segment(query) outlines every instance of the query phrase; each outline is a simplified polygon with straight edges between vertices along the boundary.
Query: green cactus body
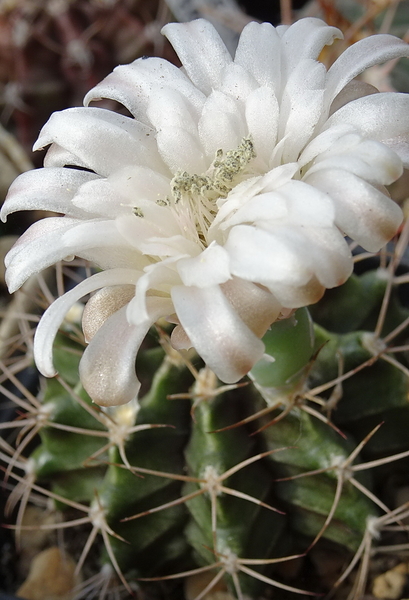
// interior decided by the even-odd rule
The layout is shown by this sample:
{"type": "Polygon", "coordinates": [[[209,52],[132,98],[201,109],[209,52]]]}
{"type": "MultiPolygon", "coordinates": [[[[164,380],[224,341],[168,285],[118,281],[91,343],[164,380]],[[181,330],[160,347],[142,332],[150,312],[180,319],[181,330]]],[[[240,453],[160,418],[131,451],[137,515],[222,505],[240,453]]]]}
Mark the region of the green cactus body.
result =
{"type": "MultiPolygon", "coordinates": [[[[180,573],[207,569],[214,583],[223,578],[231,592],[258,600],[268,585],[285,585],[270,578],[274,560],[304,551],[321,537],[353,553],[367,534],[367,523],[380,517],[388,508],[371,500],[384,474],[381,467],[373,472],[365,470],[364,461],[408,450],[407,428],[409,424],[408,385],[404,354],[389,352],[390,361],[383,360],[382,338],[374,333],[387,281],[381,269],[351,277],[345,285],[328,293],[312,310],[314,325],[306,308],[298,310],[288,319],[275,323],[265,335],[266,353],[253,369],[245,387],[219,387],[215,378],[201,391],[202,372],[196,373],[196,383],[185,363],[166,353],[153,335],[136,363],[146,394],[137,402],[110,410],[94,407],[78,380],[77,368],[83,347],[67,330],[60,334],[55,345],[56,363],[62,379],[48,380],[43,389],[38,444],[29,455],[29,464],[39,485],[48,485],[59,498],[55,506],[65,511],[64,499],[90,507],[86,520],[105,537],[98,551],[102,564],[111,563],[124,582],[135,579],[176,577],[180,573]],[[332,397],[338,378],[344,374],[339,395],[332,397]],[[381,421],[385,422],[373,437],[363,440],[381,421]],[[359,454],[354,450],[363,439],[359,454]]],[[[393,288],[382,334],[386,335],[409,314],[393,288]]],[[[404,331],[394,343],[405,343],[404,331]]]]}

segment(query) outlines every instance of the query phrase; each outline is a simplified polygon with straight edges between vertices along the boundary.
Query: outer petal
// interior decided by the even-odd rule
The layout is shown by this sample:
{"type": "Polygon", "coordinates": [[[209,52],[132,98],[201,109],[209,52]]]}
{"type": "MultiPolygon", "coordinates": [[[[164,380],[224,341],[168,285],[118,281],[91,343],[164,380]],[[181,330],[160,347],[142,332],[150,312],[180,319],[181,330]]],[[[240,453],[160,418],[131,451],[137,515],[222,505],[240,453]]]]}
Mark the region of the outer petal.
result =
{"type": "Polygon", "coordinates": [[[334,40],[343,38],[342,32],[337,28],[328,26],[324,21],[311,17],[301,19],[286,29],[283,33],[281,41],[283,52],[282,66],[286,69],[288,75],[297,65],[301,61],[308,59],[316,60],[324,46],[332,44],[334,40]]]}
{"type": "Polygon", "coordinates": [[[72,249],[64,247],[61,243],[61,236],[67,231],[78,225],[79,221],[75,219],[60,217],[49,217],[33,224],[19,239],[7,255],[5,262],[7,269],[6,276],[6,280],[10,293],[16,291],[31,275],[40,271],[72,254],[72,249]]]}
{"type": "Polygon", "coordinates": [[[401,158],[405,166],[409,168],[409,94],[393,93],[380,93],[361,98],[348,103],[333,114],[324,125],[323,132],[342,123],[347,123],[352,125],[364,136],[384,143],[394,150],[401,158]]]}
{"type": "Polygon", "coordinates": [[[201,289],[194,287],[175,286],[172,290],[172,299],[181,324],[196,350],[206,363],[223,382],[234,383],[244,376],[262,356],[264,351],[264,345],[244,323],[238,316],[221,290],[218,286],[201,289]]]}
{"type": "Polygon", "coordinates": [[[308,170],[308,176],[317,171],[329,168],[343,169],[360,177],[373,184],[384,185],[388,185],[394,182],[402,175],[403,169],[402,163],[397,154],[382,143],[367,139],[362,141],[356,145],[352,145],[350,149],[345,151],[337,151],[337,144],[334,144],[333,148],[317,158],[314,163],[308,170]]]}
{"type": "Polygon", "coordinates": [[[126,317],[127,306],[125,306],[113,314],[98,331],[85,351],[80,363],[80,377],[84,387],[94,402],[102,406],[115,406],[124,404],[136,399],[140,388],[140,384],[137,378],[135,368],[136,357],[140,346],[150,327],[163,314],[162,299],[149,298],[150,319],[137,326],[129,324],[126,317]]]}
{"type": "Polygon", "coordinates": [[[409,56],[409,45],[396,37],[388,34],[378,34],[363,39],[348,47],[340,56],[331,67],[328,72],[325,99],[326,106],[329,106],[340,91],[353,79],[358,75],[367,69],[375,65],[386,62],[392,59],[400,57],[409,56]]]}
{"type": "Polygon", "coordinates": [[[90,169],[102,175],[106,176],[115,170],[130,164],[140,164],[163,170],[157,151],[152,129],[132,119],[101,108],[73,108],[60,112],[53,113],[49,120],[40,133],[39,139],[34,146],[34,150],[40,149],[54,142],[80,159],[90,169]]]}
{"type": "Polygon", "coordinates": [[[282,307],[275,297],[267,290],[251,282],[236,278],[235,277],[221,286],[223,292],[238,315],[257,337],[261,338],[281,313],[282,307]]]}
{"type": "Polygon", "coordinates": [[[377,189],[355,175],[341,169],[326,169],[306,177],[306,182],[329,194],[334,202],[336,214],[335,221],[340,230],[351,237],[369,251],[378,251],[396,232],[402,220],[402,212],[398,205],[377,189]]]}
{"type": "Polygon", "coordinates": [[[119,269],[98,273],[80,283],[74,288],[53,302],[42,317],[36,331],[34,342],[34,353],[37,365],[41,373],[46,376],[51,377],[56,374],[53,364],[53,354],[52,349],[54,340],[60,326],[68,310],[82,297],[98,289],[108,286],[131,284],[135,284],[140,276],[140,272],[130,269],[119,269]]]}
{"type": "Polygon", "coordinates": [[[2,221],[5,221],[8,215],[14,212],[22,210],[45,210],[63,213],[67,216],[76,218],[88,216],[86,212],[77,208],[73,205],[72,200],[80,187],[85,183],[99,178],[95,174],[83,171],[66,168],[43,168],[23,173],[14,181],[10,188],[5,202],[0,213],[2,221]]]}
{"type": "Polygon", "coordinates": [[[107,98],[115,100],[124,105],[137,120],[149,124],[146,112],[148,105],[154,91],[158,89],[158,84],[165,89],[176,90],[189,100],[190,105],[194,106],[198,116],[205,98],[204,94],[195,87],[182,70],[165,60],[153,56],[147,59],[141,58],[128,65],[122,65],[115,68],[113,72],[109,75],[86,95],[84,101],[86,105],[92,101],[107,98]]]}
{"type": "Polygon", "coordinates": [[[207,94],[219,87],[221,80],[221,74],[225,66],[231,63],[232,59],[225,45],[214,27],[207,20],[199,19],[189,23],[181,24],[171,23],[162,28],[162,33],[168,38],[179,57],[187,74],[196,87],[207,94]]]}

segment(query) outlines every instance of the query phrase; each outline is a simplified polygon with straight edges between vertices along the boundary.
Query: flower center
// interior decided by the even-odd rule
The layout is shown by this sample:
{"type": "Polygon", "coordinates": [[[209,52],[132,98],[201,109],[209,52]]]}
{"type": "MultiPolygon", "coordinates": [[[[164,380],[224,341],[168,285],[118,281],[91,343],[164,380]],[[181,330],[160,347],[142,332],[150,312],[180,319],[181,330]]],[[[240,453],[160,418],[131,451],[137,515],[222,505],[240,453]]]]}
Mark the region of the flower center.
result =
{"type": "Polygon", "coordinates": [[[228,151],[225,155],[222,149],[217,150],[215,159],[206,174],[195,174],[191,175],[185,171],[178,171],[170,183],[172,196],[165,201],[172,209],[181,223],[184,231],[193,241],[199,242],[202,247],[207,247],[207,232],[217,213],[217,199],[226,198],[229,193],[242,179],[248,165],[256,155],[253,142],[250,138],[243,138],[238,148],[228,151]]]}
{"type": "MultiPolygon", "coordinates": [[[[177,220],[185,236],[203,249],[207,247],[207,233],[218,211],[217,200],[221,198],[226,198],[231,190],[239,183],[246,178],[248,164],[257,156],[251,139],[248,137],[243,139],[236,149],[228,151],[224,154],[222,149],[217,150],[215,159],[205,174],[190,174],[186,171],[178,171],[170,182],[171,195],[156,201],[159,206],[166,207],[170,209],[177,220]]],[[[143,211],[138,207],[134,207],[133,212],[135,216],[143,218],[143,211]]]]}

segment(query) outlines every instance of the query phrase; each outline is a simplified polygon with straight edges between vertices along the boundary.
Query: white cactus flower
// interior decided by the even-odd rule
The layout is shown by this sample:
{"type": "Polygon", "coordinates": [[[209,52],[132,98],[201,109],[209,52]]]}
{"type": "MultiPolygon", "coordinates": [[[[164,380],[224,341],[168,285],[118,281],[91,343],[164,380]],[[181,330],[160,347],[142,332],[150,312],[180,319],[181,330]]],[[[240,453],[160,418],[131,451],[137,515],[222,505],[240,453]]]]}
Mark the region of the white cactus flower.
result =
{"type": "Polygon", "coordinates": [[[176,324],[171,341],[178,349],[192,346],[223,382],[232,383],[242,378],[263,355],[262,337],[271,324],[286,311],[318,301],[326,289],[342,284],[352,272],[352,260],[345,236],[349,236],[368,250],[377,251],[395,234],[403,216],[384,188],[398,178],[409,163],[409,95],[381,92],[352,80],[367,67],[409,54],[409,46],[391,35],[377,35],[362,40],[347,49],[328,71],[317,59],[323,47],[343,36],[340,31],[315,18],[306,18],[289,27],[251,22],[242,32],[234,60],[213,27],[206,20],[166,25],[163,29],[184,65],[180,69],[159,58],[139,59],[129,65],[118,67],[86,96],[85,104],[105,97],[121,103],[132,116],[125,116],[97,107],[74,108],[53,114],[43,129],[34,148],[48,147],[44,168],[22,174],[12,186],[0,216],[24,209],[45,209],[64,214],[37,222],[23,235],[7,256],[7,282],[13,292],[31,275],[72,254],[90,260],[101,270],[52,303],[40,321],[35,340],[35,359],[42,374],[53,377],[52,342],[66,312],[80,297],[96,291],[84,310],[84,333],[89,344],[81,360],[80,377],[92,399],[103,406],[125,403],[136,397],[139,385],[135,371],[135,356],[150,326],[161,316],[176,324]]]}

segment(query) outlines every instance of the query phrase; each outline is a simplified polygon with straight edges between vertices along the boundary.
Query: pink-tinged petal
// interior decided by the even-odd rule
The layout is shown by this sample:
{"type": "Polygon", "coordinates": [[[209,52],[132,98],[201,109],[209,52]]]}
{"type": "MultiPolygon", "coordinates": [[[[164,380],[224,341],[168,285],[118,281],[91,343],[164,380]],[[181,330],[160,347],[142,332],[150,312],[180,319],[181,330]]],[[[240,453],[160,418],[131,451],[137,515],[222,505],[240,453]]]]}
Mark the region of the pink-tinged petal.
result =
{"type": "Polygon", "coordinates": [[[236,278],[233,278],[220,286],[223,292],[231,304],[238,315],[257,337],[261,338],[281,313],[282,307],[275,297],[268,290],[257,285],[251,282],[236,278]]]}
{"type": "Polygon", "coordinates": [[[206,363],[224,383],[234,383],[244,376],[261,357],[264,351],[264,345],[239,317],[219,286],[199,289],[195,287],[175,286],[172,290],[172,299],[181,324],[196,350],[206,363]]]}
{"type": "Polygon", "coordinates": [[[330,117],[323,127],[323,131],[328,130],[342,123],[348,123],[355,127],[363,136],[386,144],[400,156],[405,166],[409,166],[408,154],[409,140],[409,95],[397,93],[379,93],[352,101],[341,108],[330,117]],[[407,150],[402,155],[399,149],[400,145],[407,150]]]}
{"type": "Polygon", "coordinates": [[[46,210],[64,214],[70,217],[78,218],[86,216],[87,213],[73,205],[72,200],[83,184],[99,178],[95,174],[78,170],[63,168],[43,168],[23,173],[14,181],[10,188],[0,214],[2,221],[6,221],[7,215],[22,210],[46,210]]]}
{"type": "Polygon", "coordinates": [[[207,20],[199,19],[188,23],[181,24],[171,23],[162,28],[162,32],[169,40],[179,57],[188,76],[197,88],[207,94],[213,89],[217,89],[220,85],[222,72],[225,67],[232,62],[231,56],[215,28],[207,20]]]}
{"type": "Polygon", "coordinates": [[[85,389],[93,401],[100,406],[116,406],[125,404],[137,398],[140,387],[135,368],[136,358],[141,344],[153,322],[146,322],[139,326],[130,325],[126,318],[126,307],[123,307],[111,316],[98,331],[89,345],[85,350],[80,362],[79,371],[81,381],[85,389]]]}
{"type": "Polygon", "coordinates": [[[129,285],[127,284],[108,287],[104,287],[91,296],[85,306],[82,317],[82,328],[86,343],[90,342],[97,332],[109,317],[131,301],[135,294],[135,285],[129,285]]]}
{"type": "Polygon", "coordinates": [[[126,317],[126,306],[114,313],[97,332],[81,358],[79,369],[81,381],[92,400],[100,406],[116,406],[125,404],[137,398],[140,387],[140,383],[136,375],[135,364],[138,351],[151,325],[159,318],[164,315],[163,299],[153,297],[148,299],[149,311],[149,320],[137,326],[129,324],[126,317]]]}
{"type": "Polygon", "coordinates": [[[51,143],[55,143],[75,156],[88,168],[105,177],[115,170],[129,164],[140,164],[153,167],[160,171],[161,163],[157,151],[152,129],[133,119],[99,108],[72,108],[61,112],[53,113],[49,120],[40,133],[39,139],[34,146],[34,150],[43,148],[51,143]]]}
{"type": "Polygon", "coordinates": [[[336,215],[335,222],[342,232],[349,236],[369,251],[376,252],[394,236],[402,220],[402,212],[397,204],[377,189],[352,173],[339,169],[332,168],[313,173],[305,178],[306,182],[328,194],[334,202],[336,215]]]}
{"type": "Polygon", "coordinates": [[[345,50],[329,69],[328,73],[325,98],[326,106],[329,106],[341,90],[353,79],[367,69],[375,65],[383,63],[396,58],[409,56],[409,45],[401,40],[391,35],[385,34],[377,34],[360,40],[345,50]]]}
{"type": "Polygon", "coordinates": [[[131,269],[117,269],[98,273],[83,281],[74,288],[53,302],[43,315],[37,328],[34,340],[34,352],[36,363],[41,373],[46,376],[53,377],[56,373],[53,363],[53,343],[58,330],[70,308],[82,297],[98,289],[108,286],[131,284],[135,284],[142,273],[131,269]]]}
{"type": "Polygon", "coordinates": [[[282,58],[282,65],[288,74],[302,61],[306,59],[316,60],[324,46],[331,45],[335,39],[343,39],[343,34],[339,29],[327,25],[324,21],[311,17],[297,20],[291,27],[282,30],[281,44],[283,57],[282,58]]]}
{"type": "Polygon", "coordinates": [[[262,86],[267,86],[277,94],[279,93],[281,82],[281,42],[275,28],[270,23],[261,23],[251,22],[246,25],[241,34],[236,52],[234,62],[248,71],[258,82],[262,86]]]}
{"type": "Polygon", "coordinates": [[[172,330],[171,337],[171,343],[172,347],[176,350],[188,350],[193,347],[192,343],[188,337],[182,326],[178,325],[172,330]]]}
{"type": "Polygon", "coordinates": [[[218,285],[225,282],[231,278],[229,266],[229,257],[223,247],[213,243],[197,256],[192,258],[185,258],[178,261],[177,268],[179,274],[184,285],[189,286],[195,286],[199,288],[218,285]]]}
{"type": "Polygon", "coordinates": [[[195,107],[196,113],[200,114],[201,107],[205,99],[204,94],[196,88],[183,72],[183,71],[167,61],[156,57],[150,57],[147,59],[141,58],[128,65],[122,65],[115,68],[113,72],[94,88],[85,96],[84,103],[86,105],[93,101],[105,98],[115,100],[124,105],[137,120],[149,124],[146,111],[153,93],[158,90],[158,84],[164,89],[176,90],[189,101],[190,105],[195,107]]]}
{"type": "Polygon", "coordinates": [[[380,91],[372,85],[363,81],[353,80],[347,84],[333,100],[330,107],[330,116],[343,106],[357,99],[377,93],[380,91]]]}

